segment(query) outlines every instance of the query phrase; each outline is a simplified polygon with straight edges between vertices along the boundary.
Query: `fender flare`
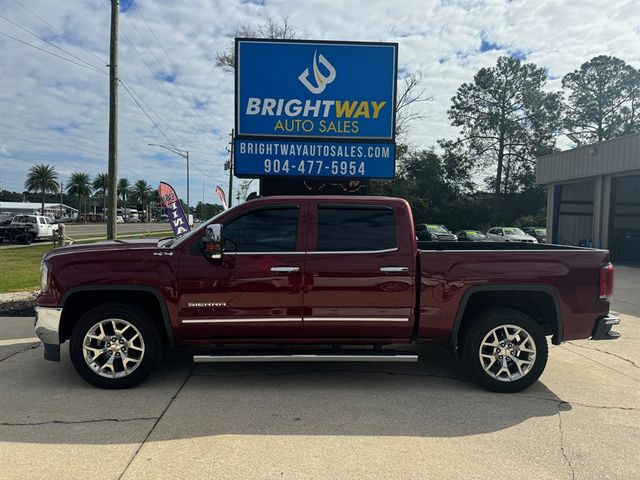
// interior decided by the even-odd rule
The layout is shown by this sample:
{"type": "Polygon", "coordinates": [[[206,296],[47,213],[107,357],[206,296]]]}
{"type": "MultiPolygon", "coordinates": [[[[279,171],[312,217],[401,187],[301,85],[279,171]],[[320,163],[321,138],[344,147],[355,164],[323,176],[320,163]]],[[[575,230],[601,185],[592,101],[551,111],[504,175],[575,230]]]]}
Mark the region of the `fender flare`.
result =
{"type": "Polygon", "coordinates": [[[163,324],[168,341],[171,347],[175,347],[176,344],[165,298],[162,295],[156,288],[144,285],[85,285],[74,287],[66,291],[63,295],[59,303],[59,307],[64,308],[64,305],[71,296],[77,293],[103,291],[112,291],[141,292],[150,293],[155,297],[158,302],[162,316],[163,324]]]}
{"type": "Polygon", "coordinates": [[[449,345],[452,351],[456,351],[458,346],[458,335],[467,304],[472,295],[482,292],[506,292],[510,291],[525,292],[541,292],[550,296],[553,300],[556,316],[556,329],[551,341],[555,346],[560,344],[564,335],[562,311],[560,305],[559,297],[556,289],[550,286],[542,285],[528,285],[482,285],[469,288],[463,295],[459,304],[449,340],[449,345]]]}

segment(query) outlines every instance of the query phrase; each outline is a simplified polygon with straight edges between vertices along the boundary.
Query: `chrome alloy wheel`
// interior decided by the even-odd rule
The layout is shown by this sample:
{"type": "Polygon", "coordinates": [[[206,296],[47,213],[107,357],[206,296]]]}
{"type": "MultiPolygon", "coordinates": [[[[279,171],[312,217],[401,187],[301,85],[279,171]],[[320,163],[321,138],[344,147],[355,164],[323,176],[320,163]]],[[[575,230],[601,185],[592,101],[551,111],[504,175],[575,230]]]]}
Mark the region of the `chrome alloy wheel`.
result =
{"type": "Polygon", "coordinates": [[[141,364],[145,351],[145,346],[143,338],[140,332],[134,325],[123,319],[112,318],[101,321],[93,325],[86,333],[83,340],[83,356],[86,363],[94,372],[103,377],[110,378],[121,378],[129,375],[141,364]]]}
{"type": "Polygon", "coordinates": [[[516,381],[528,374],[534,365],[536,357],[536,345],[531,335],[524,328],[514,325],[500,325],[489,332],[483,339],[480,345],[479,356],[482,367],[487,374],[498,381],[507,382],[516,381]]]}

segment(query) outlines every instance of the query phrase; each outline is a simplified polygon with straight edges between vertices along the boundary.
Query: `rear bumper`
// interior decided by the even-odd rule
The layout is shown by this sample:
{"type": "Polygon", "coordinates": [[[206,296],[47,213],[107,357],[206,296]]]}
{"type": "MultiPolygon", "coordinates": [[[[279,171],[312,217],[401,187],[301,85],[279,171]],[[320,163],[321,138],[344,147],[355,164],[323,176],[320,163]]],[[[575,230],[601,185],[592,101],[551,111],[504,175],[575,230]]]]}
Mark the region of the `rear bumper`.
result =
{"type": "Polygon", "coordinates": [[[36,307],[35,333],[44,345],[44,359],[54,361],[60,361],[60,337],[59,333],[60,327],[60,321],[62,313],[62,308],[46,307],[36,307]]]}
{"type": "Polygon", "coordinates": [[[592,335],[591,340],[608,340],[620,338],[620,334],[611,330],[614,325],[618,325],[620,321],[619,317],[611,314],[599,318],[596,322],[592,335]]]}

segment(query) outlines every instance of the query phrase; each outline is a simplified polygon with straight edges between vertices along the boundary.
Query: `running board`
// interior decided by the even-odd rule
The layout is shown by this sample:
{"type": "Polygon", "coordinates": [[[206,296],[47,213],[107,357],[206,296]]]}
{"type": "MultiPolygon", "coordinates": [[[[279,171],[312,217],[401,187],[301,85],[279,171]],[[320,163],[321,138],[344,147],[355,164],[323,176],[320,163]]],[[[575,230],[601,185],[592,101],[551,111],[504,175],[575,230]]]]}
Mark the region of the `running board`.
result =
{"type": "Polygon", "coordinates": [[[253,355],[194,355],[192,360],[196,363],[232,363],[255,362],[418,362],[418,354],[372,354],[309,354],[261,355],[255,354],[253,355]]]}

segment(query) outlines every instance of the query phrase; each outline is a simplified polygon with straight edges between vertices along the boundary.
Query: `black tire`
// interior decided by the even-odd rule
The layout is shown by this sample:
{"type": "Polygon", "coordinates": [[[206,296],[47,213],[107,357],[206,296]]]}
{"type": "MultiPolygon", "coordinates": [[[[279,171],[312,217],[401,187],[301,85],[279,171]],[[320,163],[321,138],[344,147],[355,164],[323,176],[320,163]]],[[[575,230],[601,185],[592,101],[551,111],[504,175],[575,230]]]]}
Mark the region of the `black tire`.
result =
{"type": "MultiPolygon", "coordinates": [[[[548,357],[548,347],[547,340],[540,325],[529,316],[518,310],[504,308],[487,311],[472,319],[465,330],[462,342],[462,352],[461,356],[464,364],[475,381],[486,389],[496,392],[505,393],[517,392],[527,388],[536,382],[545,369],[548,357]],[[492,371],[493,375],[486,371],[480,358],[481,346],[485,338],[495,329],[506,325],[518,327],[527,332],[535,347],[535,356],[533,363],[523,375],[519,376],[518,367],[514,361],[504,355],[499,358],[504,358],[510,372],[503,372],[510,377],[512,371],[515,377],[512,381],[506,378],[501,379],[496,378],[496,372],[492,371]]],[[[514,358],[527,361],[531,358],[529,353],[517,351],[514,358]]],[[[500,347],[501,343],[495,348],[508,348],[507,339],[504,347],[500,347]]],[[[493,369],[499,368],[503,365],[498,363],[493,369]]],[[[497,359],[500,352],[496,352],[496,362],[501,362],[497,359]]],[[[482,352],[487,353],[486,343],[482,352]]],[[[500,329],[497,334],[502,335],[500,329]]]]}
{"type": "MultiPolygon", "coordinates": [[[[143,310],[128,304],[109,303],[94,308],[83,315],[73,328],[70,339],[70,356],[75,369],[84,380],[97,387],[109,389],[121,389],[133,387],[146,379],[149,375],[159,364],[162,356],[163,344],[160,334],[156,326],[150,318],[143,310]],[[88,332],[94,328],[98,323],[108,319],[117,319],[128,323],[135,328],[126,330],[128,336],[137,329],[143,341],[143,352],[140,356],[139,361],[129,374],[115,378],[104,376],[92,369],[97,368],[103,359],[110,358],[108,352],[91,366],[85,360],[83,343],[88,332]]],[[[98,348],[105,349],[108,344],[101,342],[92,344],[98,348]]],[[[116,368],[125,363],[119,358],[113,360],[116,368]]],[[[111,356],[115,355],[111,349],[111,356]]],[[[130,353],[133,347],[129,346],[130,353]]]]}

